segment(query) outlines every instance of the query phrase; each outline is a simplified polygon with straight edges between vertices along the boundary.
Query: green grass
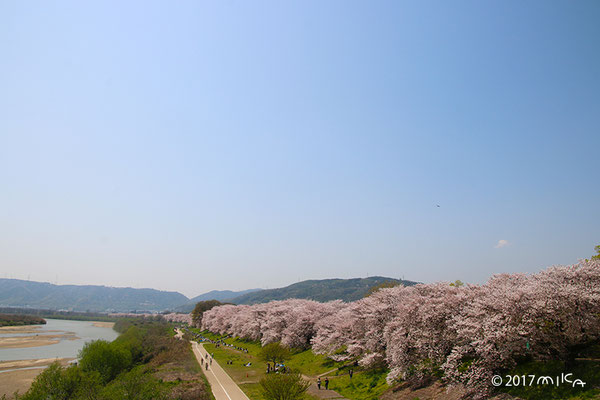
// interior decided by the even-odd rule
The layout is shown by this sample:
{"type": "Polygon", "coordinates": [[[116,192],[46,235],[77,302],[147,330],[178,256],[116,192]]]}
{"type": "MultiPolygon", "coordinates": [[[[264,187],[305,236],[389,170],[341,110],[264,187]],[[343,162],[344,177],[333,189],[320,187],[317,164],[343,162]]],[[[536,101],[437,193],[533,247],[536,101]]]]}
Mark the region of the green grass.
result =
{"type": "Polygon", "coordinates": [[[378,399],[382,393],[389,389],[386,380],[388,371],[384,369],[374,370],[356,371],[351,378],[346,374],[336,376],[332,373],[329,378],[330,382],[329,388],[352,400],[371,400],[378,399]]]}
{"type": "MultiPolygon", "coordinates": [[[[303,374],[309,376],[316,376],[342,366],[344,363],[335,362],[322,355],[316,355],[310,350],[298,351],[292,351],[292,358],[285,363],[292,369],[299,371],[303,374]]],[[[220,352],[223,357],[227,354],[231,354],[230,358],[236,354],[239,360],[244,360],[247,364],[248,360],[254,364],[259,364],[261,371],[266,369],[266,363],[259,359],[259,354],[262,348],[259,342],[249,341],[236,338],[231,338],[226,340],[226,342],[235,346],[246,348],[249,353],[242,353],[228,347],[222,347],[219,349],[227,353],[220,352]]],[[[223,338],[203,330],[202,334],[206,337],[213,340],[217,340],[223,338]]],[[[216,352],[214,357],[217,358],[216,352]]],[[[199,332],[197,329],[193,331],[199,332]]],[[[212,346],[208,344],[204,346],[212,346]]],[[[226,365],[223,367],[230,367],[226,365]]]]}
{"type": "MultiPolygon", "coordinates": [[[[265,400],[262,394],[260,384],[256,383],[251,384],[243,384],[239,386],[249,398],[253,400],[265,400]]],[[[320,400],[320,398],[313,396],[309,394],[304,394],[304,400],[320,400]]]]}
{"type": "Polygon", "coordinates": [[[265,372],[266,367],[256,356],[249,353],[245,353],[225,347],[217,347],[213,344],[205,343],[204,347],[210,354],[214,353],[214,358],[219,364],[231,377],[236,383],[249,382],[258,382],[265,372]],[[244,367],[248,362],[252,363],[250,367],[244,367]],[[231,360],[234,364],[227,364],[227,360],[231,360]]]}
{"type": "Polygon", "coordinates": [[[249,398],[253,400],[265,400],[263,394],[262,396],[261,388],[259,383],[254,383],[250,384],[245,384],[239,385],[240,387],[248,397],[249,398]]]}
{"type": "Polygon", "coordinates": [[[297,370],[308,376],[316,376],[330,371],[337,368],[341,367],[343,363],[333,361],[322,355],[316,355],[310,349],[308,350],[300,351],[293,353],[292,357],[286,364],[293,370],[297,370]]]}

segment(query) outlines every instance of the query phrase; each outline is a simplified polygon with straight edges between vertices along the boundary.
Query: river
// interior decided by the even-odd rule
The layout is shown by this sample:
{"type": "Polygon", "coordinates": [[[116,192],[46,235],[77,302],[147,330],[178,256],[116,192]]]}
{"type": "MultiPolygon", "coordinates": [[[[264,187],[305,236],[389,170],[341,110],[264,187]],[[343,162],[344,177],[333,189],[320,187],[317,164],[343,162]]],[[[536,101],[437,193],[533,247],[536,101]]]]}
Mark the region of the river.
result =
{"type": "MultiPolygon", "coordinates": [[[[79,352],[83,347],[86,342],[99,339],[110,341],[114,340],[119,334],[111,328],[94,326],[92,321],[83,321],[46,319],[47,324],[39,326],[35,333],[26,334],[28,336],[36,335],[74,334],[78,339],[61,339],[59,343],[42,346],[18,348],[0,348],[0,361],[25,360],[48,358],[76,358],[79,352]]],[[[0,337],[9,337],[24,336],[25,334],[11,333],[7,334],[0,334],[0,337]]]]}

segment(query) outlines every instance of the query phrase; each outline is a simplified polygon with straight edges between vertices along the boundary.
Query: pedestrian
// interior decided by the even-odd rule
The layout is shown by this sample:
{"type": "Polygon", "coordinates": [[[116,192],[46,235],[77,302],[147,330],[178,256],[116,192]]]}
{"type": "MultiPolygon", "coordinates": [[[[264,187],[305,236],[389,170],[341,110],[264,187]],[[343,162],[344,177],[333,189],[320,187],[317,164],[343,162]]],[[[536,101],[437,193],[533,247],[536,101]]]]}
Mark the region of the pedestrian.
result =
{"type": "Polygon", "coordinates": [[[328,390],[329,381],[327,377],[326,377],[324,382],[325,384],[325,389],[328,390]]]}
{"type": "Polygon", "coordinates": [[[353,373],[353,369],[350,369],[349,371],[349,375],[350,379],[352,379],[353,373]]]}
{"type": "Polygon", "coordinates": [[[317,380],[317,386],[320,391],[321,388],[321,381],[320,376],[317,380]]]}

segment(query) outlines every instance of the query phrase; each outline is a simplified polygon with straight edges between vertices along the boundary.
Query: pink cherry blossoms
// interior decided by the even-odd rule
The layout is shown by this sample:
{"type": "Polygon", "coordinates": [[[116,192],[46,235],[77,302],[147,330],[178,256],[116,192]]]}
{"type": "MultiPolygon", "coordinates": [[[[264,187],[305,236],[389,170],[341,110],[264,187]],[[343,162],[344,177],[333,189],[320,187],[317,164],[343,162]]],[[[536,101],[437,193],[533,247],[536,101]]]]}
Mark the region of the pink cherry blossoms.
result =
{"type": "Polygon", "coordinates": [[[443,371],[445,381],[450,384],[461,383],[473,390],[473,397],[485,397],[490,391],[490,377],[501,370],[513,367],[519,357],[529,355],[536,359],[564,359],[574,346],[600,339],[600,261],[583,261],[573,266],[553,267],[536,274],[503,274],[494,276],[485,284],[456,287],[446,283],[423,284],[410,287],[397,287],[382,289],[367,297],[351,303],[337,301],[326,303],[294,299],[254,305],[224,305],[205,312],[202,327],[214,332],[258,340],[263,344],[279,341],[290,347],[311,349],[316,353],[326,354],[335,359],[357,359],[364,366],[385,365],[389,370],[388,380],[404,379],[416,374],[427,374],[436,369],[443,371]]]}

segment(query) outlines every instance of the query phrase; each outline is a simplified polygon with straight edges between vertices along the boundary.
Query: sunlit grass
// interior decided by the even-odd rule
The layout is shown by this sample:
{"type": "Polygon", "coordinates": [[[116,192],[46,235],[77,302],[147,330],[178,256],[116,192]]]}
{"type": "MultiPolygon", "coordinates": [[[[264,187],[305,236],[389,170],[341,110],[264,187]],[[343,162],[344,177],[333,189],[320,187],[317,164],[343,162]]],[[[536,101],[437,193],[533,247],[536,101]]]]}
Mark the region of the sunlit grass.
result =
{"type": "Polygon", "coordinates": [[[386,378],[388,371],[383,369],[378,370],[356,371],[351,379],[347,373],[338,375],[332,374],[329,377],[330,383],[329,388],[352,400],[370,400],[378,399],[381,394],[386,391],[389,387],[386,382],[386,378]]]}

